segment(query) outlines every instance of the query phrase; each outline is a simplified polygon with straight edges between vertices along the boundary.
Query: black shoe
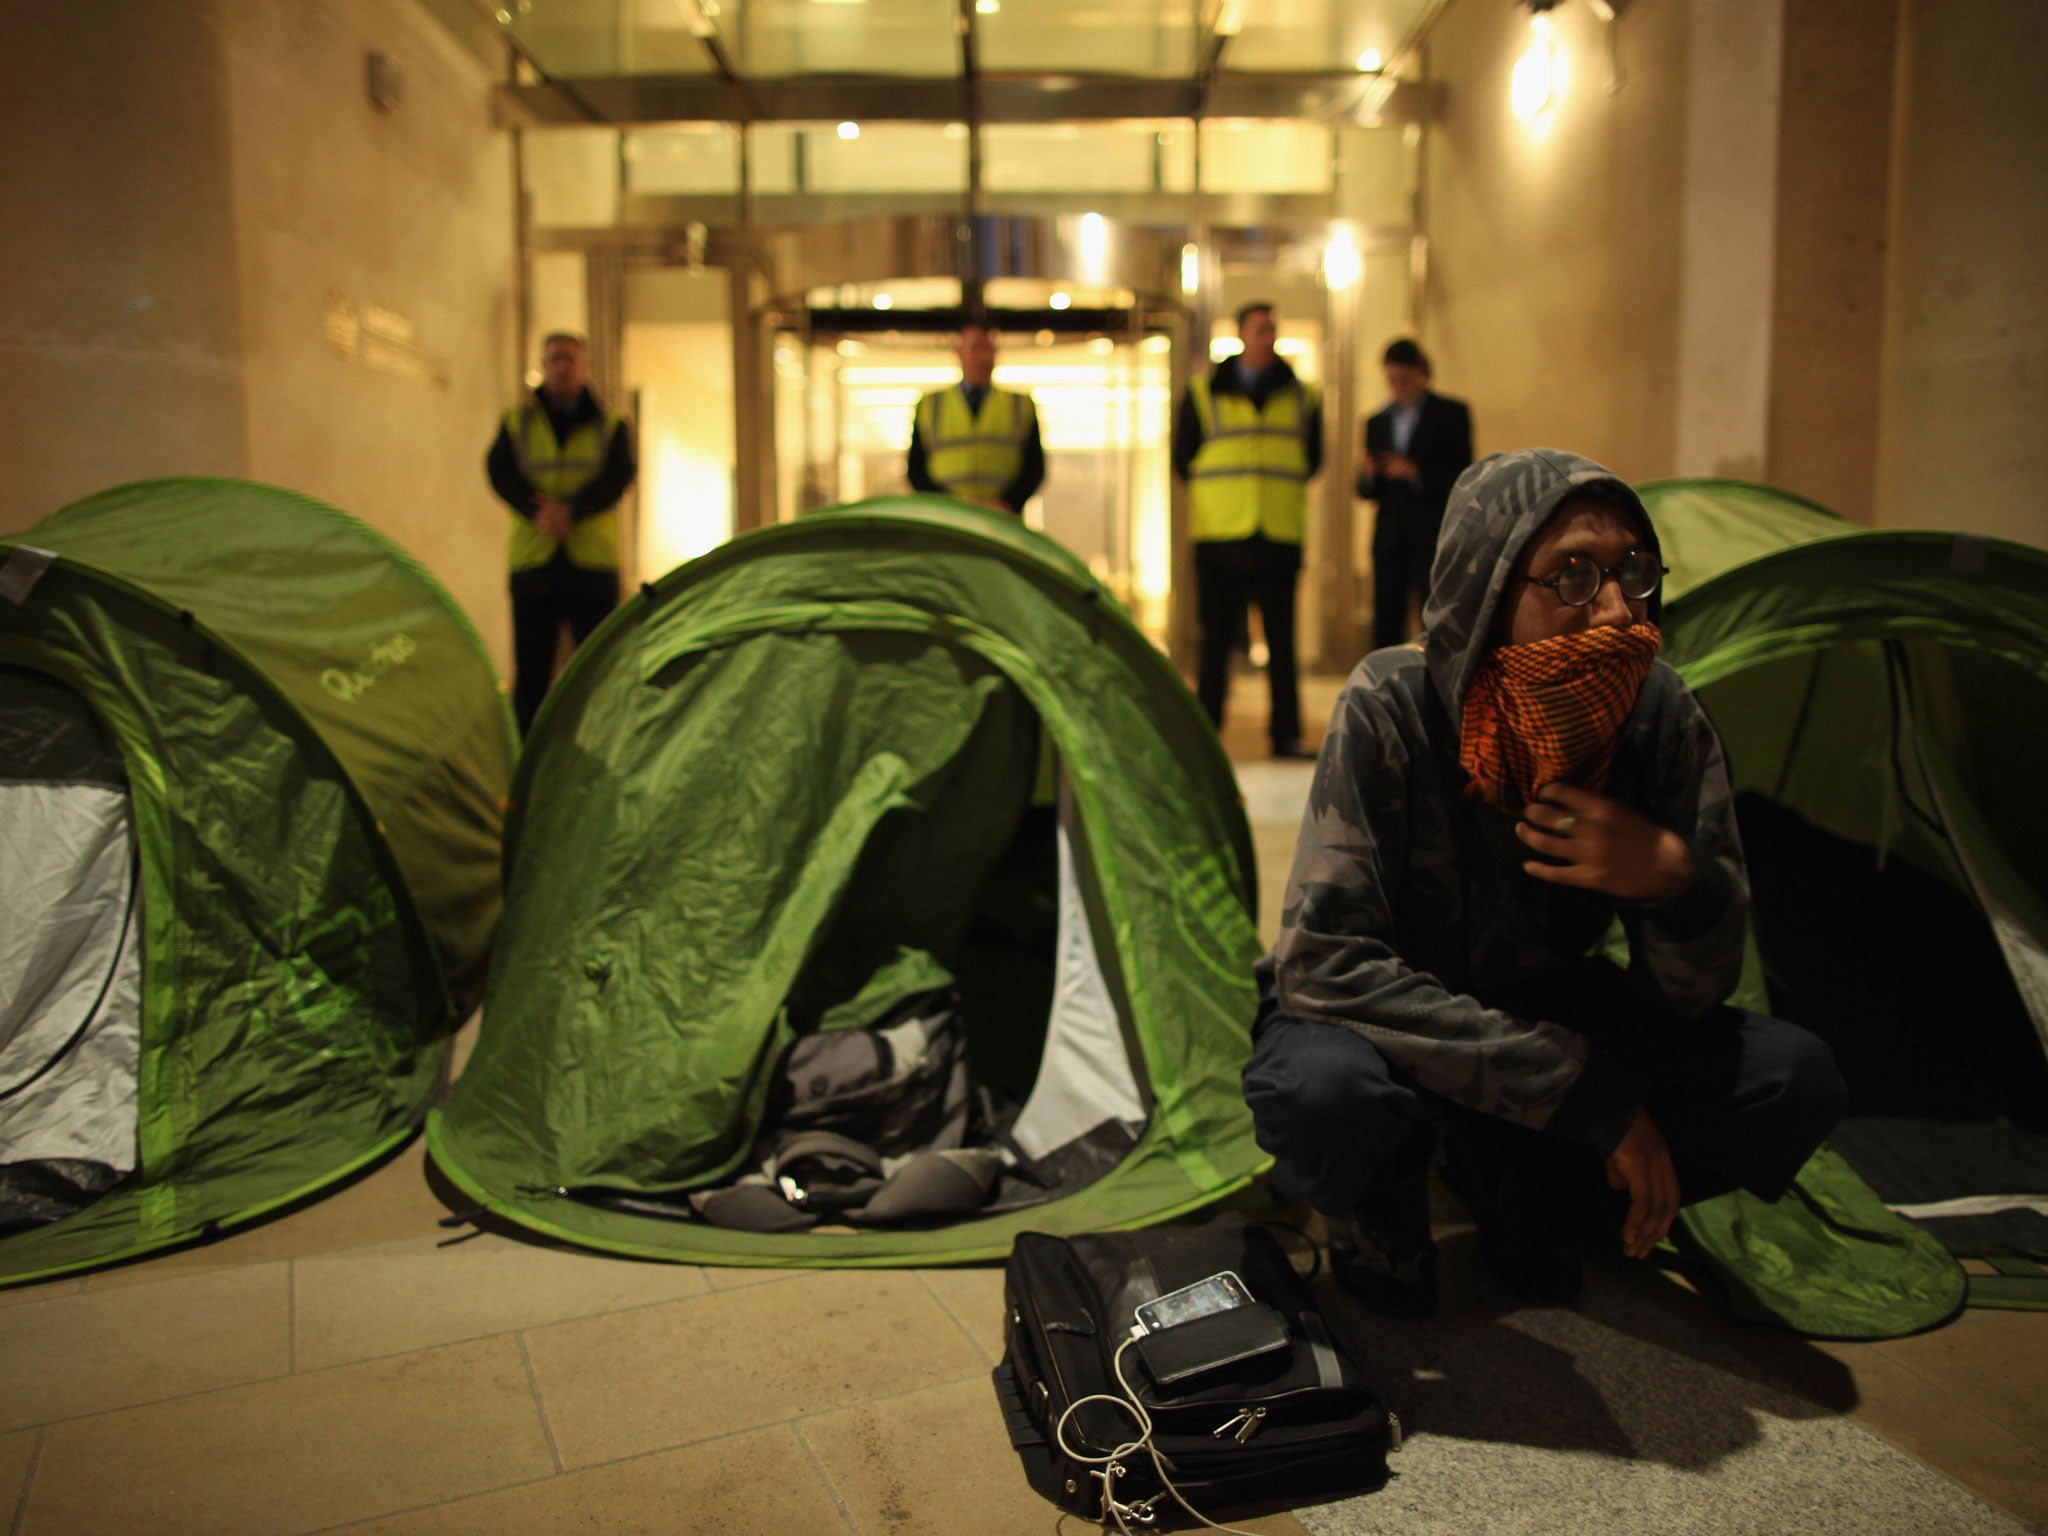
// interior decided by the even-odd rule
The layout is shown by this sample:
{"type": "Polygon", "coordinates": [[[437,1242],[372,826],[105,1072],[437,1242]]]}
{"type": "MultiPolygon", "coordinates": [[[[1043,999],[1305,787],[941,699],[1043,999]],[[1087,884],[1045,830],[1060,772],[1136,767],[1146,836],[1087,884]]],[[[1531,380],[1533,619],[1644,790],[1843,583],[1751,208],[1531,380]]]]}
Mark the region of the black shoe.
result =
{"type": "Polygon", "coordinates": [[[1437,1311],[1437,1253],[1429,1228],[1426,1179],[1368,1192],[1350,1216],[1328,1219],[1331,1275],[1339,1288],[1377,1313],[1398,1318],[1425,1319],[1437,1311]]]}
{"type": "Polygon", "coordinates": [[[1290,760],[1316,761],[1320,754],[1305,749],[1297,743],[1274,744],[1271,753],[1272,759],[1277,761],[1290,760]]]}
{"type": "Polygon", "coordinates": [[[1495,1279],[1516,1298],[1540,1306],[1567,1306],[1577,1300],[1583,1288],[1583,1269],[1579,1257],[1559,1240],[1566,1226],[1554,1181],[1544,1178],[1541,1162],[1527,1168],[1507,1164],[1521,1137],[1460,1125],[1447,1138],[1444,1182],[1468,1207],[1478,1229],[1482,1256],[1495,1279]]]}

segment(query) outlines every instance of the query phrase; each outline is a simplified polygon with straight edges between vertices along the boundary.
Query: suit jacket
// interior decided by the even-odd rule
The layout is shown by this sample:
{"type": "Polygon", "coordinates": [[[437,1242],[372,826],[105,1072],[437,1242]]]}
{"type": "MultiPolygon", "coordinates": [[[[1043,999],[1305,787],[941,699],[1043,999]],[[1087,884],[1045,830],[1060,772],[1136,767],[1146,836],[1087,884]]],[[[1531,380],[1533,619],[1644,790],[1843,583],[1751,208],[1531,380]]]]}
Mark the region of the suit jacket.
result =
{"type": "Polygon", "coordinates": [[[1460,400],[1425,391],[1407,454],[1417,465],[1421,481],[1377,477],[1372,468],[1373,453],[1394,450],[1392,406],[1370,417],[1365,424],[1365,460],[1358,477],[1357,490],[1362,498],[1379,502],[1383,513],[1409,512],[1440,522],[1456,479],[1474,460],[1469,408],[1460,400]]]}

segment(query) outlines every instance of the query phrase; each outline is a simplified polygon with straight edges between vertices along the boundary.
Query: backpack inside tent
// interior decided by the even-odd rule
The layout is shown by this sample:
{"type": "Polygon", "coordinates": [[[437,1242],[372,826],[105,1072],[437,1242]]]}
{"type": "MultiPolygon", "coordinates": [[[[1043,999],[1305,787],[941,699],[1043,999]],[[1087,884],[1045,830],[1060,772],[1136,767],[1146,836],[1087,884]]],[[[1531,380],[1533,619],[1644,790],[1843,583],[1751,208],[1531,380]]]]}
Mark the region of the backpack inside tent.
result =
{"type": "Polygon", "coordinates": [[[1237,1084],[1253,1009],[1254,863],[1233,777],[1211,727],[1175,671],[1073,557],[1011,518],[935,499],[909,497],[827,511],[744,536],[642,589],[580,651],[538,716],[516,779],[506,847],[506,908],[475,1055],[428,1129],[430,1153],[449,1177],[488,1207],[537,1230],[606,1249],[679,1260],[792,1266],[950,1262],[1005,1254],[1016,1231],[1125,1227],[1164,1219],[1222,1196],[1263,1168],[1237,1084]]]}
{"type": "Polygon", "coordinates": [[[445,591],[395,546],[356,519],[293,494],[241,481],[146,481],[88,498],[0,546],[0,1283],[46,1277],[204,1236],[303,1198],[395,1148],[411,1135],[442,1071],[448,1036],[477,1000],[496,914],[498,833],[514,742],[488,653],[445,591]]]}
{"type": "MultiPolygon", "coordinates": [[[[1701,698],[1726,746],[1753,895],[1752,950],[1739,1003],[1797,1021],[1829,1041],[1851,1092],[1851,1112],[1778,1209],[1741,1194],[1687,1209],[1685,1224],[1744,1308],[1821,1335],[1885,1335],[1941,1321],[1963,1300],[1965,1276],[1930,1236],[1957,1253],[1991,1253],[2023,1270],[2048,1250],[2048,824],[2035,801],[2048,750],[2048,554],[2021,545],[1951,533],[1864,530],[1786,494],[1736,481],[1671,481],[1642,489],[1667,557],[1666,655],[1701,698]]],[[[1977,1301],[2020,1300],[2027,1286],[1972,1281],[1977,1301]]]]}

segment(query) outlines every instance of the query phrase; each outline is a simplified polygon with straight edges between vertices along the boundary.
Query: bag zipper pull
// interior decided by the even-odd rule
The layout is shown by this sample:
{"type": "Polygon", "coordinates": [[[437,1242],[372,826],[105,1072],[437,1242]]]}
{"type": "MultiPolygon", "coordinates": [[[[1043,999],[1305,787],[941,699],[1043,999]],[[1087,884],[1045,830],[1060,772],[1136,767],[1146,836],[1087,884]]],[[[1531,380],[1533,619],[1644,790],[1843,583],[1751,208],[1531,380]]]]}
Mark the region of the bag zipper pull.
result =
{"type": "Polygon", "coordinates": [[[1401,1450],[1404,1442],[1404,1431],[1398,1416],[1390,1412],[1388,1416],[1388,1421],[1390,1441],[1390,1450],[1397,1452],[1401,1450]]]}
{"type": "Polygon", "coordinates": [[[1261,1427],[1267,1411],[1264,1407],[1260,1407],[1241,1411],[1212,1432],[1212,1436],[1220,1439],[1235,1432],[1233,1437],[1238,1444],[1244,1445],[1261,1427]]]}

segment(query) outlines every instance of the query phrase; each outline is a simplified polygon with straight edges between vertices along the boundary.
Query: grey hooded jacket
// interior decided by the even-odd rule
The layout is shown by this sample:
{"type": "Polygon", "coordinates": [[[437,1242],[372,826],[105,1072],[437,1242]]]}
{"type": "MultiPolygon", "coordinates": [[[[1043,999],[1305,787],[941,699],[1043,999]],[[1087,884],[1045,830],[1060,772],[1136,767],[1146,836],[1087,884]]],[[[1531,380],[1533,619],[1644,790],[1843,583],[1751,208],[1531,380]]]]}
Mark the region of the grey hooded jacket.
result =
{"type": "Polygon", "coordinates": [[[1597,946],[1618,910],[1630,943],[1630,977],[1682,1016],[1695,1019],[1728,997],[1739,977],[1747,902],[1746,881],[1720,742],[1702,709],[1669,665],[1655,662],[1623,731],[1605,793],[1690,840],[1697,874],[1686,888],[1659,904],[1635,904],[1531,878],[1513,816],[1466,796],[1457,754],[1463,698],[1490,645],[1498,608],[1522,550],[1564,500],[1592,485],[1626,500],[1651,527],[1633,491],[1600,465],[1568,453],[1540,449],[1488,456],[1463,473],[1452,491],[1435,558],[1423,651],[1399,647],[1369,654],[1346,682],[1323,747],[1295,853],[1277,945],[1259,966],[1263,1014],[1340,1024],[1361,1034],[1424,1090],[1483,1113],[1613,1150],[1642,1104],[1643,1080],[1558,1019],[1521,1018],[1479,1001],[1503,988],[1558,973],[1597,946]]]}

